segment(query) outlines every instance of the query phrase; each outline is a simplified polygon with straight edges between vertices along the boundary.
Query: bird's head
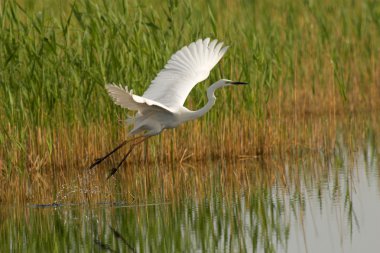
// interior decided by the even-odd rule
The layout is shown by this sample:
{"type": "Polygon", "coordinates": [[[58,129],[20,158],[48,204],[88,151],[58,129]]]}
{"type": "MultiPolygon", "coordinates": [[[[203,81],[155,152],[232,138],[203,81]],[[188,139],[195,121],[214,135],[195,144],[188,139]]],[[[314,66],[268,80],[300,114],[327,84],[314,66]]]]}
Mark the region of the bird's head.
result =
{"type": "Polygon", "coordinates": [[[237,81],[233,81],[225,79],[220,80],[225,84],[222,86],[240,85],[248,85],[248,83],[246,82],[237,81]]]}
{"type": "Polygon", "coordinates": [[[213,95],[216,89],[229,86],[242,85],[246,85],[249,83],[245,82],[237,81],[233,81],[226,79],[221,79],[209,87],[208,91],[208,95],[209,93],[213,95]]]}

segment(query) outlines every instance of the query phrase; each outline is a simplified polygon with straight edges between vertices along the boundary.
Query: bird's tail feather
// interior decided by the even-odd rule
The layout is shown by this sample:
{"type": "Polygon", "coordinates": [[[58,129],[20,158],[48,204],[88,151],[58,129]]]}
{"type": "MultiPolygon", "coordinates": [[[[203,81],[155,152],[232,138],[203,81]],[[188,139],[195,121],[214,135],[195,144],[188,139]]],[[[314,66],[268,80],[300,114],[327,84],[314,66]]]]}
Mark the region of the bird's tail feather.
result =
{"type": "Polygon", "coordinates": [[[133,116],[131,116],[127,115],[127,120],[126,118],[125,123],[128,125],[126,126],[134,125],[136,120],[137,119],[133,116]]]}

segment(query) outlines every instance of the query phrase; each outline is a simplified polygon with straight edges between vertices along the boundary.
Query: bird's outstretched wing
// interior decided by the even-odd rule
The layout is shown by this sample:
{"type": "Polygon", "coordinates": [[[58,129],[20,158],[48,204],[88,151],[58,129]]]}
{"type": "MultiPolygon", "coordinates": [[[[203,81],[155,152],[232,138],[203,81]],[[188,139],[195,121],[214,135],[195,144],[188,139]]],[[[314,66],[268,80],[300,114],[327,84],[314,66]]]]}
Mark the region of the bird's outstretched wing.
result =
{"type": "Polygon", "coordinates": [[[132,90],[128,91],[127,87],[123,88],[119,86],[112,84],[107,84],[106,87],[110,96],[114,99],[115,104],[119,105],[124,108],[131,110],[136,110],[142,113],[146,110],[165,110],[172,113],[175,111],[159,102],[133,94],[132,90]]]}
{"type": "Polygon", "coordinates": [[[222,47],[224,43],[218,43],[217,39],[210,42],[209,38],[202,40],[200,39],[181,49],[174,54],[172,56],[165,66],[163,70],[161,70],[143,95],[144,98],[161,103],[167,107],[175,110],[183,105],[189,93],[196,84],[206,79],[213,68],[227,51],[228,47],[222,47]]]}

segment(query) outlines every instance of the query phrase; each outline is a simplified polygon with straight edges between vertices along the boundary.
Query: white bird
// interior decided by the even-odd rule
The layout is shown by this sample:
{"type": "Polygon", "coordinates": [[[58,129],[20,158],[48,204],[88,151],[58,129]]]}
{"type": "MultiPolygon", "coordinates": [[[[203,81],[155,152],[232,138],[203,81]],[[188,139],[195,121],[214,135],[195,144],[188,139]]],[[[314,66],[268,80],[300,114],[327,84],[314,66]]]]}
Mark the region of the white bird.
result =
{"type": "Polygon", "coordinates": [[[211,71],[227,51],[228,47],[223,47],[223,43],[216,40],[212,41],[208,38],[204,40],[200,39],[181,49],[172,55],[170,59],[163,69],[158,74],[149,87],[142,96],[135,95],[132,90],[129,91],[127,87],[123,88],[112,84],[107,84],[106,88],[116,104],[133,111],[137,111],[136,117],[127,119],[127,124],[133,124],[133,128],[127,135],[132,136],[142,133],[139,137],[123,142],[104,157],[95,160],[90,169],[94,167],[127,143],[142,138],[137,142],[133,143],[130,149],[115,169],[113,168],[108,178],[113,175],[126,159],[136,145],[150,137],[159,134],[165,129],[174,128],[187,121],[199,118],[209,111],[215,103],[216,98],[214,94],[216,89],[226,86],[248,84],[244,82],[236,82],[225,79],[221,79],[210,86],[207,91],[208,102],[204,107],[196,111],[192,111],[183,106],[188,95],[194,86],[208,77],[211,71]]]}

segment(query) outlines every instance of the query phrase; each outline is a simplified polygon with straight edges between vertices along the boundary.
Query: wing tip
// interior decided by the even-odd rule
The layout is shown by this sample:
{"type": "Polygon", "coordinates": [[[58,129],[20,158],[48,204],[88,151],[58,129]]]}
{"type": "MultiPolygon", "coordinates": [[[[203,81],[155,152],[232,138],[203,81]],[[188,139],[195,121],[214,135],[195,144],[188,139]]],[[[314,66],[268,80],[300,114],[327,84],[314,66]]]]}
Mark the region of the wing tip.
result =
{"type": "Polygon", "coordinates": [[[220,50],[219,54],[223,56],[227,51],[230,47],[231,46],[225,46],[220,50]]]}
{"type": "Polygon", "coordinates": [[[109,93],[110,92],[116,90],[121,90],[125,91],[129,93],[133,93],[133,90],[128,90],[128,86],[126,86],[123,88],[121,84],[109,83],[104,85],[106,86],[105,87],[109,93]]]}

